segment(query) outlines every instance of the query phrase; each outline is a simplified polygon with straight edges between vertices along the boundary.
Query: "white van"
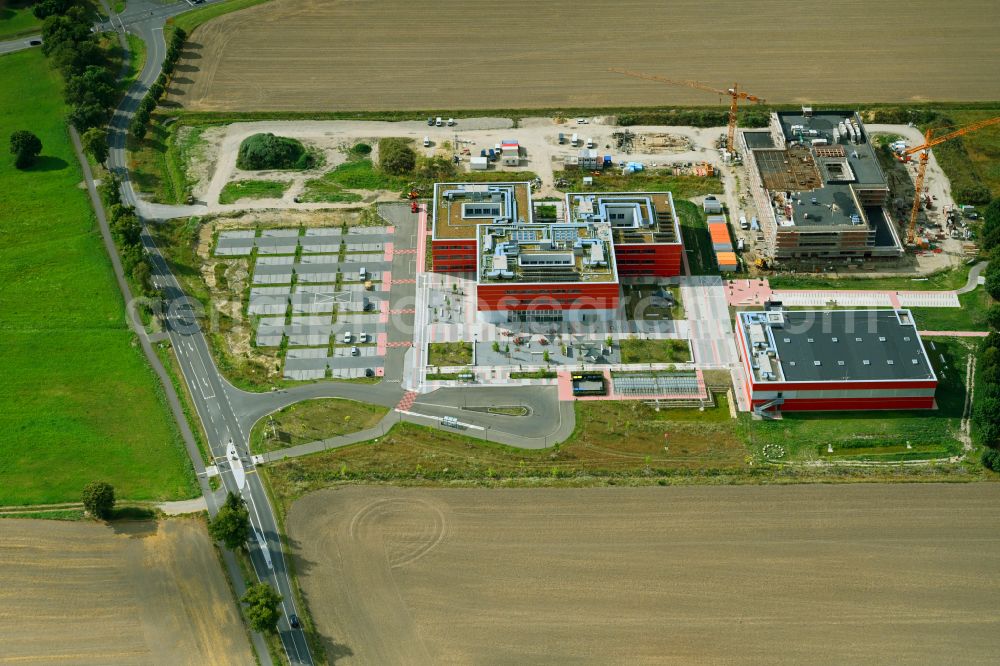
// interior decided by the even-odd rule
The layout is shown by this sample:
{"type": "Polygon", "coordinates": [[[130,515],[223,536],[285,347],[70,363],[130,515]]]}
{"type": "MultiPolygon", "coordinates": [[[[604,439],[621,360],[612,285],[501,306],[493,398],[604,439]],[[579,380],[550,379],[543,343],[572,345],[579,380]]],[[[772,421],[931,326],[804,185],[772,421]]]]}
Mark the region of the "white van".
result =
{"type": "Polygon", "coordinates": [[[745,246],[745,242],[744,239],[740,238],[737,243],[737,251],[743,252],[745,246]]]}
{"type": "Polygon", "coordinates": [[[430,137],[426,136],[423,139],[423,146],[426,147],[430,147],[431,143],[430,137]]]}
{"type": "Polygon", "coordinates": [[[343,335],[343,342],[344,344],[348,344],[352,342],[353,336],[352,337],[352,332],[349,331],[345,331],[343,335]]]}
{"type": "Polygon", "coordinates": [[[436,117],[435,121],[435,125],[439,127],[443,126],[443,121],[441,117],[436,117]]]}

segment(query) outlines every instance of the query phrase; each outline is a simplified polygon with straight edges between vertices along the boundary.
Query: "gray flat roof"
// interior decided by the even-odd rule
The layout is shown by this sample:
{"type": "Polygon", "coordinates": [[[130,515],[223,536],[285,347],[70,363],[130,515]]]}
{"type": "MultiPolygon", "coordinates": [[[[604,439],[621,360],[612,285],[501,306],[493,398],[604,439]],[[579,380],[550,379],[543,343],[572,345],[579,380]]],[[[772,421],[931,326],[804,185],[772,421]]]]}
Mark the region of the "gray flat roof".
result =
{"type": "Polygon", "coordinates": [[[792,219],[796,228],[819,231],[823,228],[874,228],[876,224],[865,224],[868,210],[859,209],[851,189],[887,188],[886,179],[862,123],[853,111],[832,110],[816,112],[807,117],[800,112],[776,112],[775,116],[785,141],[785,150],[777,150],[769,131],[744,132],[746,144],[754,153],[756,165],[767,188],[792,192],[792,219]],[[847,134],[834,134],[839,124],[856,120],[860,131],[853,142],[847,134]],[[860,217],[860,224],[856,224],[852,216],[860,217]],[[825,145],[813,145],[813,141],[825,142],[825,145]]]}
{"type": "MultiPolygon", "coordinates": [[[[773,342],[777,361],[786,382],[811,381],[920,380],[936,379],[909,310],[834,310],[790,311],[784,310],[782,325],[762,324],[770,333],[769,342],[773,342]]],[[[765,313],[741,312],[739,321],[749,345],[752,338],[749,329],[755,320],[765,313]]]]}

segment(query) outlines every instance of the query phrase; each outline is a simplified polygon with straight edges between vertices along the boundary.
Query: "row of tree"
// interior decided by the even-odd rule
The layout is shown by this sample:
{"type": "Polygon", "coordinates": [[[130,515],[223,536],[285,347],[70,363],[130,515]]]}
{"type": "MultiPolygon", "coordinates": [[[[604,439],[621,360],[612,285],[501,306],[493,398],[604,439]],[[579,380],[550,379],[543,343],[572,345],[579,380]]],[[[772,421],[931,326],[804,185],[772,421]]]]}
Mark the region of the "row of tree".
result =
{"type": "Polygon", "coordinates": [[[162,66],[161,73],[143,98],[131,121],[130,132],[136,139],[142,140],[146,133],[148,124],[153,112],[164,95],[181,53],[182,48],[187,36],[186,32],[180,28],[175,28],[162,66]]]}
{"type": "Polygon", "coordinates": [[[983,466],[1000,473],[1000,333],[994,328],[981,342],[977,363],[976,399],[972,417],[973,424],[985,446],[982,457],[983,466]]]}
{"type": "MultiPolygon", "coordinates": [[[[987,314],[987,323],[991,331],[981,342],[977,359],[975,395],[972,422],[986,448],[982,456],[982,463],[991,470],[1000,472],[1000,305],[993,304],[987,314]]],[[[984,288],[993,300],[1000,301],[1000,232],[1000,199],[994,199],[984,210],[980,241],[981,252],[992,260],[985,272],[984,288]]]]}
{"type": "Polygon", "coordinates": [[[92,128],[104,126],[120,96],[115,73],[111,71],[110,52],[102,46],[98,34],[91,31],[91,16],[79,0],[58,0],[44,11],[49,12],[42,25],[43,52],[61,73],[66,83],[64,93],[67,104],[71,107],[68,120],[81,134],[92,128]]]}
{"type": "MultiPolygon", "coordinates": [[[[249,513],[245,503],[239,495],[229,493],[214,519],[209,522],[209,533],[213,539],[221,542],[232,551],[245,547],[250,535],[249,513]]],[[[254,630],[264,632],[275,631],[280,615],[280,608],[282,597],[268,584],[262,582],[249,586],[241,599],[246,606],[246,613],[249,624],[254,630]]]]}

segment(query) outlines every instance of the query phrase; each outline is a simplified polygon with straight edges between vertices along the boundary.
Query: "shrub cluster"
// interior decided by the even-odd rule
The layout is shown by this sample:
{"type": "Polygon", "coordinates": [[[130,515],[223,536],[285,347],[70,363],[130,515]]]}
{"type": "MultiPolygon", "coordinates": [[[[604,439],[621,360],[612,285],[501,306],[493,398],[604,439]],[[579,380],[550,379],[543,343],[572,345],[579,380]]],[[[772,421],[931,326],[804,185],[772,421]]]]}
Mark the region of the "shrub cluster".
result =
{"type": "Polygon", "coordinates": [[[164,95],[181,53],[182,48],[187,36],[186,32],[180,28],[176,28],[171,38],[160,74],[141,101],[132,119],[129,130],[136,139],[140,140],[144,138],[151,115],[164,95]]]}
{"type": "Polygon", "coordinates": [[[412,173],[416,165],[416,152],[410,147],[410,142],[404,139],[393,137],[388,137],[379,139],[379,166],[385,172],[392,175],[404,175],[412,173]]]}
{"type": "MultiPolygon", "coordinates": [[[[982,252],[989,256],[994,256],[996,248],[1000,247],[1000,199],[995,199],[988,204],[983,212],[983,224],[980,234],[980,247],[982,252]]],[[[993,272],[988,269],[987,275],[993,272]]]]}
{"type": "Polygon", "coordinates": [[[240,145],[237,160],[237,168],[247,170],[294,169],[306,169],[312,164],[312,158],[300,141],[285,137],[280,137],[270,133],[259,133],[246,138],[240,145]]]}
{"type": "Polygon", "coordinates": [[[67,120],[80,132],[104,125],[107,121],[118,98],[115,75],[110,69],[109,53],[101,45],[97,34],[91,32],[90,16],[79,0],[47,0],[34,8],[37,16],[45,15],[42,27],[43,53],[50,58],[65,80],[65,98],[71,109],[67,120]]]}
{"type": "MultiPolygon", "coordinates": [[[[617,118],[618,124],[622,126],[641,125],[668,125],[702,127],[718,127],[728,124],[729,114],[727,109],[674,109],[640,110],[619,114],[617,118]]],[[[765,127],[769,121],[769,110],[765,107],[746,106],[738,111],[738,122],[740,127],[765,127]]]]}

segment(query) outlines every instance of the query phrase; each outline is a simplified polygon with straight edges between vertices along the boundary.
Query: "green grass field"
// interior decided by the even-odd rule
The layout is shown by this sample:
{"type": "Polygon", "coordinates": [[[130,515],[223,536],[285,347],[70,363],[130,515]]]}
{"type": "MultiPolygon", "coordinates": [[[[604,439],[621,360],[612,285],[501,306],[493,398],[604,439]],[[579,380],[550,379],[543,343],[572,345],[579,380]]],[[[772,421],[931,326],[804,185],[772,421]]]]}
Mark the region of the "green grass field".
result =
{"type": "Polygon", "coordinates": [[[692,361],[690,348],[687,340],[672,339],[656,340],[621,339],[620,346],[622,363],[680,363],[692,361]]]}
{"type": "Polygon", "coordinates": [[[982,287],[971,292],[959,295],[960,308],[946,308],[928,307],[911,309],[919,330],[928,331],[987,331],[986,313],[993,301],[982,287]]]}
{"type": "Polygon", "coordinates": [[[317,399],[294,404],[279,411],[255,425],[250,435],[251,449],[255,454],[360,431],[376,426],[389,410],[385,407],[343,399],[317,399]]]}
{"type": "Polygon", "coordinates": [[[81,488],[92,479],[105,479],[114,485],[120,497],[135,500],[179,499],[193,496],[196,487],[189,462],[158,385],[124,319],[123,304],[88,201],[64,121],[65,111],[58,74],[52,71],[37,48],[0,58],[0,138],[22,128],[36,132],[43,144],[42,156],[32,170],[17,171],[5,149],[0,162],[0,206],[4,221],[0,228],[0,364],[2,368],[0,428],[5,435],[0,442],[0,505],[78,501],[81,488]]]}
{"type": "Polygon", "coordinates": [[[436,367],[447,366],[457,366],[468,365],[472,363],[472,342],[453,342],[431,343],[428,346],[428,365],[436,367]]]}
{"type": "Polygon", "coordinates": [[[968,278],[970,266],[964,263],[962,266],[937,272],[923,278],[904,276],[876,277],[856,276],[841,276],[837,274],[781,274],[767,277],[772,289],[878,290],[907,291],[952,290],[964,286],[968,278]]]}
{"type": "Polygon", "coordinates": [[[750,448],[771,458],[779,457],[784,460],[844,459],[889,461],[922,458],[944,457],[957,453],[961,447],[956,437],[965,400],[966,364],[971,344],[957,339],[934,338],[923,340],[939,381],[936,397],[939,409],[923,411],[900,411],[785,413],[781,421],[751,422],[748,434],[750,448]],[[783,456],[773,455],[779,446],[785,451],[783,456]],[[832,455],[827,448],[830,444],[833,449],[832,455]]]}
{"type": "Polygon", "coordinates": [[[718,274],[717,265],[705,214],[701,206],[675,197],[675,206],[679,219],[684,247],[687,254],[691,275],[709,275],[718,274]]]}
{"type": "Polygon", "coordinates": [[[672,172],[651,170],[630,174],[622,174],[617,169],[609,169],[593,177],[593,185],[586,188],[582,185],[582,177],[593,175],[589,171],[579,170],[556,171],[553,176],[557,181],[561,178],[568,181],[568,186],[560,189],[578,192],[587,189],[594,191],[669,191],[673,194],[675,201],[710,194],[722,194],[723,188],[721,181],[715,178],[686,175],[675,176],[672,172]]]}
{"type": "Polygon", "coordinates": [[[268,0],[229,0],[225,2],[216,3],[191,11],[186,12],[168,21],[168,42],[173,26],[182,28],[190,35],[194,29],[203,23],[219,16],[266,2],[268,0]]]}
{"type": "Polygon", "coordinates": [[[41,22],[32,14],[31,0],[9,0],[0,5],[0,40],[9,40],[23,35],[27,35],[41,31],[41,22]]]}
{"type": "MultiPolygon", "coordinates": [[[[951,182],[953,194],[958,197],[962,188],[982,183],[988,187],[994,197],[1000,196],[1000,126],[994,125],[967,134],[958,139],[949,141],[934,148],[935,156],[951,182]]],[[[1000,108],[974,110],[970,109],[951,109],[943,112],[958,126],[963,126],[1000,115],[1000,108]]],[[[936,131],[936,136],[949,130],[942,128],[936,131]]],[[[966,201],[956,200],[957,204],[970,203],[966,201]]]]}
{"type": "Polygon", "coordinates": [[[247,199],[281,198],[290,185],[290,181],[244,180],[228,182],[221,191],[219,199],[219,204],[228,204],[247,199]]]}

